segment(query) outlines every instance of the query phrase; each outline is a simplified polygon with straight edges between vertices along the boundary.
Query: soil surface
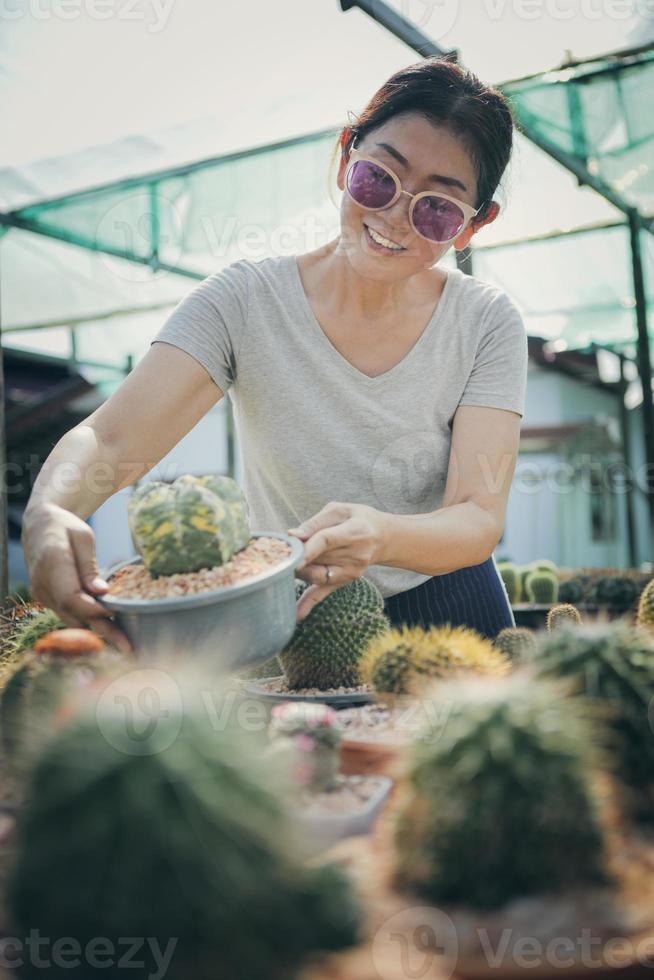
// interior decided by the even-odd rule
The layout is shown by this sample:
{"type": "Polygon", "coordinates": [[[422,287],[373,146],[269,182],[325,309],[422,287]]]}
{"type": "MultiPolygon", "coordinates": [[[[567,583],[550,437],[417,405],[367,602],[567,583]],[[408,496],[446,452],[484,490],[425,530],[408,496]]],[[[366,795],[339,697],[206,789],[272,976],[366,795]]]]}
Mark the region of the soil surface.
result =
{"type": "Polygon", "coordinates": [[[408,699],[397,705],[388,705],[376,703],[341,710],[338,714],[338,726],[346,740],[353,741],[401,744],[409,743],[420,735],[423,728],[429,721],[434,722],[438,718],[430,718],[428,713],[438,711],[435,706],[412,699],[408,699]]]}
{"type": "Polygon", "coordinates": [[[280,676],[271,678],[257,679],[256,683],[259,688],[272,694],[290,694],[297,696],[339,695],[360,694],[369,694],[371,689],[368,685],[349,686],[343,686],[323,689],[314,687],[310,688],[289,688],[286,678],[280,676]]]}
{"type": "Polygon", "coordinates": [[[109,590],[106,596],[133,599],[164,599],[200,593],[244,582],[265,572],[291,555],[291,548],[287,543],[277,538],[267,537],[256,537],[246,547],[237,553],[225,564],[192,572],[160,576],[154,579],[142,563],[125,566],[108,579],[109,590]]]}

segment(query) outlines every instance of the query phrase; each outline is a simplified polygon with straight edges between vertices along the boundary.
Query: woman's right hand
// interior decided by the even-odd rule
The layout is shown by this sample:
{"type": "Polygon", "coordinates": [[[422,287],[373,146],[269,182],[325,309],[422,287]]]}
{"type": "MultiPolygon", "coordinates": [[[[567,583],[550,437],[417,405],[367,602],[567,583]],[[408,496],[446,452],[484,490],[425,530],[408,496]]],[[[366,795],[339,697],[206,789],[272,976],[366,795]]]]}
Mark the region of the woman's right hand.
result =
{"type": "Polygon", "coordinates": [[[108,585],[100,578],[96,557],[94,532],[86,522],[71,512],[55,504],[47,503],[25,511],[23,523],[22,540],[30,577],[31,594],[34,600],[55,611],[68,626],[90,627],[118,649],[128,653],[133,649],[126,636],[110,619],[112,614],[92,596],[108,592],[108,585]]]}

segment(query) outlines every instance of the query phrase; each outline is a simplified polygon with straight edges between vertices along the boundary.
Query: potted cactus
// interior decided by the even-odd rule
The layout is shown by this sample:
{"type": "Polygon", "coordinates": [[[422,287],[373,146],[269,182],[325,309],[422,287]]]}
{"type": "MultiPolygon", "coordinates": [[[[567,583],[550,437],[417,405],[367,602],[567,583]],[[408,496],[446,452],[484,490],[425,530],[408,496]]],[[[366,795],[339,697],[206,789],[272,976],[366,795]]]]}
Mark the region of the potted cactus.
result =
{"type": "Polygon", "coordinates": [[[494,682],[472,679],[439,686],[435,695],[449,704],[448,723],[436,731],[425,730],[413,749],[405,799],[395,834],[397,885],[439,905],[498,910],[511,901],[528,896],[606,885],[607,881],[599,800],[595,797],[591,779],[595,734],[581,702],[564,698],[554,684],[536,684],[530,674],[525,672],[494,682]]]}
{"type": "Polygon", "coordinates": [[[360,666],[361,676],[381,704],[354,709],[341,715],[346,726],[341,757],[345,772],[375,772],[395,775],[400,771],[405,747],[417,736],[430,703],[422,704],[421,699],[427,682],[471,674],[477,674],[491,677],[504,676],[511,669],[507,657],[489,641],[469,628],[448,626],[427,628],[402,626],[381,634],[369,641],[360,666]]]}
{"type": "MultiPolygon", "coordinates": [[[[260,740],[229,722],[218,738],[198,691],[189,688],[177,674],[175,686],[183,693],[179,707],[149,677],[147,688],[166,706],[136,739],[122,700],[137,701],[143,688],[126,677],[111,699],[103,698],[57,734],[41,756],[31,778],[27,806],[19,819],[17,851],[8,891],[9,912],[16,935],[27,935],[34,929],[54,943],[58,939],[74,940],[84,952],[100,936],[117,956],[126,953],[125,937],[145,937],[137,951],[143,964],[138,976],[164,975],[172,980],[251,980],[256,977],[294,978],[306,957],[351,946],[357,939],[361,913],[343,874],[331,865],[307,867],[295,855],[295,826],[280,791],[282,771],[260,752],[260,740]]],[[[63,957],[48,968],[50,978],[118,976],[116,959],[107,972],[107,956],[87,957],[82,954],[76,969],[63,957]]],[[[36,979],[42,972],[31,957],[25,957],[20,976],[36,979]]]]}
{"type": "Polygon", "coordinates": [[[646,585],[641,594],[639,600],[637,616],[637,622],[640,627],[654,633],[654,579],[646,585]]]}
{"type": "Polygon", "coordinates": [[[391,789],[391,780],[383,776],[344,775],[339,773],[341,736],[337,712],[328,705],[312,702],[286,702],[275,705],[272,710],[269,730],[272,753],[286,758],[297,789],[295,796],[301,828],[303,853],[313,853],[326,849],[342,838],[369,833],[391,789]]]}
{"type": "Polygon", "coordinates": [[[610,619],[620,618],[626,614],[636,617],[638,599],[648,580],[648,574],[637,569],[599,568],[584,568],[573,570],[564,570],[560,574],[559,600],[564,603],[570,603],[578,607],[581,612],[610,619]]]}
{"type": "Polygon", "coordinates": [[[105,572],[110,591],[98,598],[112,611],[138,654],[158,656],[164,647],[173,652],[204,655],[225,668],[253,667],[277,654],[292,635],[296,618],[292,571],[301,561],[303,550],[300,540],[279,532],[250,533],[246,501],[238,485],[228,477],[213,475],[198,477],[184,475],[171,483],[149,482],[135,490],[128,504],[129,525],[138,556],[105,572]]]}
{"type": "MultiPolygon", "coordinates": [[[[543,627],[548,609],[559,600],[559,575],[555,563],[547,559],[539,559],[522,566],[512,566],[509,581],[516,579],[512,589],[507,589],[517,627],[537,629],[543,627]]],[[[499,564],[498,567],[506,583],[506,573],[499,564]]]]}
{"type": "Polygon", "coordinates": [[[521,663],[528,660],[535,647],[535,632],[525,627],[507,627],[500,631],[492,642],[507,658],[513,664],[521,663]]]}
{"type": "Polygon", "coordinates": [[[617,754],[618,774],[624,785],[624,795],[631,817],[649,826],[654,820],[654,733],[651,720],[651,707],[654,696],[654,640],[641,628],[633,627],[624,621],[618,620],[608,623],[597,623],[581,626],[569,625],[558,628],[540,637],[533,665],[540,678],[568,678],[574,683],[576,691],[602,704],[608,713],[613,747],[617,754]]]}
{"type": "MultiPolygon", "coordinates": [[[[297,624],[292,636],[277,657],[284,674],[246,685],[247,690],[255,695],[274,700],[314,698],[335,704],[368,700],[367,687],[362,683],[360,664],[368,643],[389,629],[389,623],[384,611],[383,597],[375,585],[363,577],[350,582],[331,593],[315,606],[303,620],[297,624]]],[[[296,599],[300,598],[307,586],[304,581],[296,580],[296,599]]]]}
{"type": "Polygon", "coordinates": [[[36,640],[33,650],[28,651],[13,665],[0,691],[0,738],[4,759],[16,782],[22,783],[25,773],[44,744],[57,728],[62,718],[62,709],[68,697],[119,670],[127,662],[125,656],[105,647],[101,639],[94,633],[86,629],[62,628],[50,632],[36,640]]]}
{"type": "Polygon", "coordinates": [[[549,610],[547,617],[546,625],[549,632],[561,627],[571,625],[581,625],[582,620],[579,612],[575,606],[569,603],[560,603],[549,610]]]}

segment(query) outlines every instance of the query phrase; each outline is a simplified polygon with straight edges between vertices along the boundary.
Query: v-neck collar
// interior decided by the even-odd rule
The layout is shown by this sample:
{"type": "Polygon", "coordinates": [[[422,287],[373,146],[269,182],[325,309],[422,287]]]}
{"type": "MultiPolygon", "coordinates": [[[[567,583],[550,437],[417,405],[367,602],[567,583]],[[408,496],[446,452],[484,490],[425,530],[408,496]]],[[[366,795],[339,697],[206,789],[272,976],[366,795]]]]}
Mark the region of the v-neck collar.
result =
{"type": "Polygon", "coordinates": [[[296,254],[287,256],[288,265],[299,306],[312,330],[318,337],[324,348],[330,352],[333,360],[340,364],[341,368],[360,381],[372,386],[383,382],[400,373],[410,361],[414,360],[426,343],[444,314],[444,310],[449,301],[456,275],[463,275],[458,268],[446,269],[446,280],[438,302],[427,324],[414,344],[399,362],[382,374],[375,376],[369,376],[357,368],[338,351],[326,334],[319,322],[308,299],[301,277],[296,254]]]}

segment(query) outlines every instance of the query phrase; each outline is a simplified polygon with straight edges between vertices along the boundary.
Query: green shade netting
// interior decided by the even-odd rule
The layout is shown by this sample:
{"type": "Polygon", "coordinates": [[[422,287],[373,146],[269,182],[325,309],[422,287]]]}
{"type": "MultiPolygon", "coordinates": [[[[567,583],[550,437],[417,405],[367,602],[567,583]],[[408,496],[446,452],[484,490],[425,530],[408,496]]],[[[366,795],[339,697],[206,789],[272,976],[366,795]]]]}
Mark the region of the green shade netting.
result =
{"type": "Polygon", "coordinates": [[[654,112],[652,101],[654,86],[654,49],[647,50],[621,59],[613,57],[505,84],[501,88],[512,101],[520,122],[549,143],[585,162],[591,173],[600,177],[629,204],[638,208],[642,215],[654,215],[654,112]]]}
{"type": "MultiPolygon", "coordinates": [[[[77,359],[123,367],[128,354],[138,359],[173,306],[201,279],[233,261],[314,250],[339,234],[339,194],[328,174],[337,130],[330,130],[115,183],[22,208],[9,216],[16,223],[0,237],[1,312],[5,346],[34,347],[69,356],[73,329],[77,359]]],[[[588,187],[579,187],[577,179],[519,133],[511,169],[499,198],[502,207],[500,218],[473,237],[473,274],[504,289],[518,303],[530,334],[563,341],[569,348],[584,348],[593,342],[628,349],[637,337],[629,237],[624,215],[588,187]]],[[[654,120],[650,94],[654,80],[654,50],[617,56],[501,85],[513,102],[519,119],[543,139],[582,159],[630,203],[649,215],[654,205],[654,120]]],[[[642,260],[650,309],[654,285],[654,235],[641,232],[642,260]]],[[[453,266],[455,253],[450,249],[441,264],[453,266]]]]}
{"type": "Polygon", "coordinates": [[[301,251],[297,228],[304,224],[308,231],[315,226],[316,245],[327,240],[337,227],[335,207],[326,207],[328,161],[336,136],[332,132],[285,144],[196,165],[181,172],[126,181],[110,187],[24,208],[19,213],[23,228],[42,233],[91,250],[100,251],[139,263],[155,260],[198,279],[240,257],[260,258],[280,249],[301,251]]]}
{"type": "MultiPolygon", "coordinates": [[[[521,309],[530,335],[563,340],[569,348],[583,348],[595,343],[623,349],[635,343],[637,336],[629,238],[629,231],[623,224],[616,227],[577,233],[556,238],[476,251],[474,258],[475,275],[484,280],[491,281],[506,290],[521,309]]],[[[643,230],[640,235],[642,257],[647,294],[650,333],[654,336],[654,237],[643,230]]]]}

